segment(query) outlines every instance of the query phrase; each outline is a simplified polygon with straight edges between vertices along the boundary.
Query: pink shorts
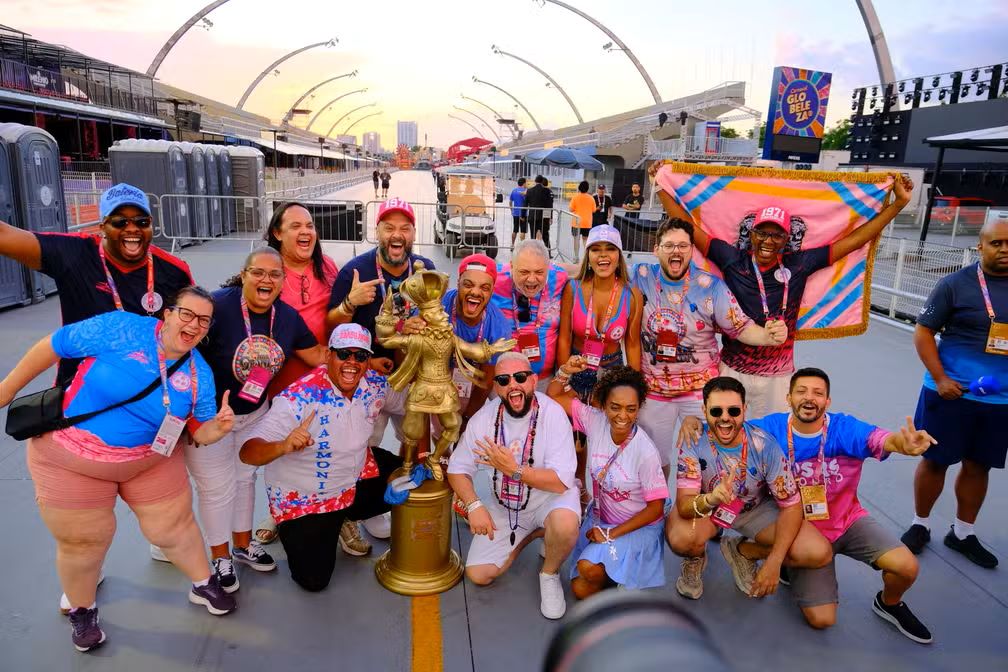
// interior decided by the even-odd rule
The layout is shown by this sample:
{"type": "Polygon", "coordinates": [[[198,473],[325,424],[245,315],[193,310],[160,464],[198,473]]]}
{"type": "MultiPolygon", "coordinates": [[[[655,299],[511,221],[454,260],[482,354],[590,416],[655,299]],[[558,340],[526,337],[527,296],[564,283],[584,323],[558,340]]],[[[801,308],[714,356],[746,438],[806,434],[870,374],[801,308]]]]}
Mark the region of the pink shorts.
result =
{"type": "Polygon", "coordinates": [[[37,500],[53,508],[68,509],[110,509],[114,507],[117,495],[130,505],[150,504],[179,495],[190,488],[182,449],[178,446],[168,458],[155,454],[125,462],[100,462],[75,455],[53,439],[52,432],[28,440],[26,450],[28,467],[35,485],[37,500]]]}

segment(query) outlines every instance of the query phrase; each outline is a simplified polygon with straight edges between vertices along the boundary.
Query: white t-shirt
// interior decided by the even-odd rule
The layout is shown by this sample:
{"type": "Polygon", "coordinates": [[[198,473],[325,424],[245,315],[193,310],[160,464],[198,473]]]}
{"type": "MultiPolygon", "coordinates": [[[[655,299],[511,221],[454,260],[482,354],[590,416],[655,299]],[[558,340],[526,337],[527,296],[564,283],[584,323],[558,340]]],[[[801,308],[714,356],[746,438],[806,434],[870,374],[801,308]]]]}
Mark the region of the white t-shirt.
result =
{"type": "MultiPolygon", "coordinates": [[[[534,468],[552,469],[567,488],[574,487],[575,481],[576,461],[571,424],[561,406],[541,392],[535,392],[540,407],[535,438],[532,445],[531,456],[534,468]]],[[[476,463],[474,452],[478,448],[476,441],[488,437],[493,440],[498,410],[502,402],[499,397],[488,401],[470,420],[449,461],[447,473],[466,474],[474,478],[478,470],[483,472],[492,489],[494,469],[476,463]]],[[[509,446],[516,459],[520,461],[526,438],[530,430],[532,410],[522,418],[514,418],[504,409],[502,426],[505,444],[509,446]]],[[[527,509],[536,509],[556,493],[532,488],[530,492],[527,509]]],[[[491,500],[483,503],[492,511],[504,512],[504,508],[498,501],[502,497],[503,475],[498,473],[496,490],[491,500]]]]}

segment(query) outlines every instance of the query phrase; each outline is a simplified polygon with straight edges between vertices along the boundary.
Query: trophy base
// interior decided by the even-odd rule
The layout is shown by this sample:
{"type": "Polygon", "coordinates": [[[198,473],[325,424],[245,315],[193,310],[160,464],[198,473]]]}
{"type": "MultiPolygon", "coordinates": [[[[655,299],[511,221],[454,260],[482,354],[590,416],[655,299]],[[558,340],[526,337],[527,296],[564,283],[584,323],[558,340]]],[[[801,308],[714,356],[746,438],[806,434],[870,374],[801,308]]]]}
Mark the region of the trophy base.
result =
{"type": "Polygon", "coordinates": [[[422,596],[439,594],[448,591],[460,581],[465,571],[460,557],[454,550],[450,551],[448,565],[436,574],[427,573],[421,574],[411,573],[391,565],[391,549],[382,555],[377,562],[375,570],[376,578],[382,586],[394,593],[410,596],[422,596]]]}

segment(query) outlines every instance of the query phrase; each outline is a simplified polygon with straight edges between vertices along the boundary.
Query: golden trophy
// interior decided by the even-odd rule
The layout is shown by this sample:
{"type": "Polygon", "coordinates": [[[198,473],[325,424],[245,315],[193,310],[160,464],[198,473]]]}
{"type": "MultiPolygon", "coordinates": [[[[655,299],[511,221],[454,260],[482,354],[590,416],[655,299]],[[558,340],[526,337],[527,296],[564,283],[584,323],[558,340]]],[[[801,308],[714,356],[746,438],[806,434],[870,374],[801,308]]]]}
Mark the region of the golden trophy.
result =
{"type": "Polygon", "coordinates": [[[451,373],[452,358],[466,377],[478,383],[482,373],[470,362],[487,362],[495,354],[512,350],[516,341],[504,338],[491,345],[487,342],[469,343],[456,336],[441,301],[449,282],[447,274],[425,269],[422,262],[415,262],[415,272],[400,285],[400,294],[416,306],[426,326],[420,333],[405,335],[396,333],[397,318],[393,314],[392,292],[388,294],[376,321],[376,339],[386,348],[403,350],[404,360],[388,381],[397,392],[409,388],[403,425],[403,474],[409,474],[417,460],[417,447],[433,415],[437,417],[443,429],[425,461],[433,476],[411,491],[405,503],[392,509],[392,530],[389,550],[378,559],[376,574],[380,584],[394,592],[407,595],[428,595],[447,591],[459,581],[463,572],[462,562],[451,546],[451,491],[444,478],[441,460],[450,445],[457,441],[461,424],[459,397],[451,373]]]}

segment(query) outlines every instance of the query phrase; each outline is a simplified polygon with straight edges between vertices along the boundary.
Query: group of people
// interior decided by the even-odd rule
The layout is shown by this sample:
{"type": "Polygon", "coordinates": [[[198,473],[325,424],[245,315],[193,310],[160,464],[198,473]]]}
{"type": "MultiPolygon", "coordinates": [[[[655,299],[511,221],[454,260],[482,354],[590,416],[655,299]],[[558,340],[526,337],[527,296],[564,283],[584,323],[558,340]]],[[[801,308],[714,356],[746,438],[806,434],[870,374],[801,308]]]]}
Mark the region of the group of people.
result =
{"type": "MultiPolygon", "coordinates": [[[[615,585],[630,589],[664,586],[666,547],[683,558],[675,589],[690,600],[702,596],[707,541],[716,539],[740,591],[762,598],[786,581],[810,626],[832,625],[839,601],[833,558],[847,554],[883,572],[872,610],[915,642],[931,642],[931,635],[902,599],[913,583],[947,465],[964,461],[955,490],[960,510],[945,543],[984,567],[997,564],[972,533],[990,467],[1003,468],[1007,445],[987,441],[1008,403],[1008,389],[975,384],[986,375],[1008,381],[1008,224],[990,224],[981,232],[980,261],[940,282],[919,321],[915,343],[928,370],[915,418],[893,433],[830,409],[830,379],[821,368],[794,369],[794,340],[799,304],[808,276],[873,240],[909,200],[911,183],[898,179],[892,200],[876,217],[827,247],[784,254],[791,219],[773,204],[756,213],[748,253],[710,235],[672,199],[659,192],[669,216],[657,232],[654,263],[625,264],[619,231],[604,222],[589,229],[580,265],[570,268],[551,261],[545,236],[518,239],[505,265],[479,254],[464,258],[443,304],[457,338],[470,344],[513,337],[517,346],[482,365],[484,385],[454,371],[462,424],[445,472],[473,535],[465,576],[477,586],[494,582],[532,540],[543,537],[540,591],[542,615],[559,619],[567,610],[560,568],[569,558],[571,591],[579,599],[615,585]],[[900,543],[859,505],[856,491],[864,459],[892,454],[923,455],[916,479],[917,518],[900,543]],[[692,261],[694,249],[719,266],[722,278],[701,270],[692,261]]],[[[3,381],[0,404],[7,405],[29,381],[58,360],[66,416],[102,410],[141,392],[140,398],[73,426],[30,439],[27,452],[41,515],[57,544],[56,562],[77,648],[86,651],[103,642],[95,598],[105,555],[115,530],[113,508],[117,494],[134,510],[155,555],[175,563],[192,581],[189,599],[218,615],[235,609],[236,562],[264,572],[277,566],[260,541],[280,539],[293,580],[310,592],[328,586],[340,551],[363,556],[371,550],[356,521],[377,539],[389,534],[384,486],[403,458],[379,447],[390,419],[401,441],[406,394],[388,385],[402,358],[375,339],[378,314],[400,335],[420,333],[427,324],[399,287],[421,266],[433,270],[434,262],[413,252],[417,220],[409,202],[391,197],[377,211],[377,246],[339,268],[322,253],[307,207],[288,202],[274,212],[265,246],[250,253],[238,275],[212,294],[195,286],[185,263],[151,245],[151,210],[142,191],[118,184],[103,195],[99,236],[34,234],[0,223],[0,252],[57,279],[64,326],[35,346],[3,381]],[[271,519],[253,531],[254,481],[262,465],[271,519]],[[194,519],[188,476],[196,485],[201,532],[194,519]]]]}
{"type": "Polygon", "coordinates": [[[387,167],[383,167],[380,171],[376,169],[372,171],[372,179],[374,192],[374,196],[377,200],[379,197],[379,185],[381,188],[381,193],[380,198],[384,199],[387,198],[388,190],[390,186],[391,176],[387,167]]]}

